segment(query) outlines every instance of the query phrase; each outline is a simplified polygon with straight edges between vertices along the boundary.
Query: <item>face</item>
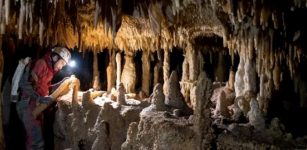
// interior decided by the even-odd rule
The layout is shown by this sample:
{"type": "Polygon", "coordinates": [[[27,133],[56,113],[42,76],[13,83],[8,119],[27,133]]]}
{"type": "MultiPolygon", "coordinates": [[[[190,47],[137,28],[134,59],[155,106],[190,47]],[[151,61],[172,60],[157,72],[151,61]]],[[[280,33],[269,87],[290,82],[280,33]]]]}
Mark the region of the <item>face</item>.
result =
{"type": "Polygon", "coordinates": [[[54,71],[56,71],[56,72],[62,69],[67,63],[62,59],[61,59],[58,61],[57,62],[54,66],[54,71]]]}

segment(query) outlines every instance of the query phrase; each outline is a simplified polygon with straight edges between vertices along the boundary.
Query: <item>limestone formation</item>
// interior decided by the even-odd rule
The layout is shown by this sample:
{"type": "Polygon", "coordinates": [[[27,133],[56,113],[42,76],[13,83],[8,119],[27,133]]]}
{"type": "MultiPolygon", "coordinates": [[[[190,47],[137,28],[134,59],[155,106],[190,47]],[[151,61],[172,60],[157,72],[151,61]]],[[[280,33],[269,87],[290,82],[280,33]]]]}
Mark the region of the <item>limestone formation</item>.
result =
{"type": "Polygon", "coordinates": [[[126,54],[125,57],[125,63],[122,74],[121,78],[121,82],[122,82],[124,86],[127,91],[127,93],[133,93],[135,90],[136,79],[136,75],[135,64],[133,60],[133,56],[130,54],[126,54]]]}
{"type": "Polygon", "coordinates": [[[150,79],[151,75],[150,77],[150,62],[149,58],[150,54],[148,51],[144,51],[142,55],[142,72],[143,70],[142,75],[142,91],[144,91],[146,95],[149,95],[150,79]]]}
{"type": "Polygon", "coordinates": [[[257,129],[257,130],[262,131],[265,127],[265,121],[261,112],[259,108],[259,107],[258,103],[256,99],[252,99],[250,102],[250,110],[247,114],[248,120],[249,118],[249,123],[257,129]]]}
{"type": "Polygon", "coordinates": [[[116,53],[116,87],[118,90],[118,87],[121,82],[121,53],[116,53]]]}
{"type": "Polygon", "coordinates": [[[106,70],[107,74],[107,91],[109,91],[110,92],[112,88],[113,84],[112,86],[113,78],[113,69],[114,69],[111,63],[111,61],[108,65],[106,70]]]}
{"type": "Polygon", "coordinates": [[[93,66],[93,88],[96,90],[100,90],[100,79],[99,75],[98,62],[97,53],[98,52],[94,51],[93,66]]]}
{"type": "Polygon", "coordinates": [[[183,97],[181,93],[180,92],[180,87],[178,79],[177,74],[174,70],[171,74],[170,78],[166,81],[165,86],[165,104],[174,108],[181,109],[183,109],[186,105],[183,99],[183,97]]]}
{"type": "Polygon", "coordinates": [[[245,70],[244,66],[244,62],[243,58],[240,58],[240,63],[239,63],[237,71],[235,77],[235,89],[236,97],[238,97],[243,96],[245,87],[244,80],[245,71],[243,70],[245,70]]]}
{"type": "Polygon", "coordinates": [[[117,103],[121,105],[125,105],[126,103],[126,99],[125,95],[126,91],[122,83],[120,83],[117,91],[118,91],[117,99],[117,103]]]}
{"type": "Polygon", "coordinates": [[[156,84],[158,85],[155,85],[152,96],[151,101],[152,103],[156,109],[156,110],[161,111],[167,110],[167,109],[165,105],[165,97],[163,93],[163,88],[161,84],[156,84]]]}

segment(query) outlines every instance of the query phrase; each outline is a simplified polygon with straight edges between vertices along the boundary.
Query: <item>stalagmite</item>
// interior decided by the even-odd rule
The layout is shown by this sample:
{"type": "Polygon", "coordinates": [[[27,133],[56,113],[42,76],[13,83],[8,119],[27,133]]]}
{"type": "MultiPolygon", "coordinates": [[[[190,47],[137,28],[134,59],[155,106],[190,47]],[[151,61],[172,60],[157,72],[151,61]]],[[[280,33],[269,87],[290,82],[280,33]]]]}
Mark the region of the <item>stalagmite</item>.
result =
{"type": "Polygon", "coordinates": [[[133,60],[133,54],[129,52],[125,56],[125,63],[122,74],[121,79],[122,82],[124,86],[128,93],[133,93],[135,92],[136,76],[135,64],[133,60]]]}
{"type": "Polygon", "coordinates": [[[262,131],[265,127],[265,121],[262,115],[258,105],[257,100],[253,98],[250,102],[250,110],[247,115],[250,124],[255,127],[256,130],[262,131]]]}
{"type": "Polygon", "coordinates": [[[228,82],[227,81],[226,87],[230,90],[234,91],[235,90],[234,87],[235,79],[235,75],[234,71],[230,70],[228,82]]]}
{"type": "Polygon", "coordinates": [[[155,110],[156,109],[158,111],[163,111],[167,109],[165,105],[165,97],[163,93],[163,88],[161,84],[159,83],[157,84],[156,84],[153,90],[151,101],[152,104],[155,110]]]}
{"type": "Polygon", "coordinates": [[[183,109],[185,106],[186,105],[180,92],[180,87],[177,75],[178,74],[174,71],[173,71],[170,77],[165,83],[166,86],[164,88],[165,91],[164,91],[166,99],[165,100],[165,104],[178,109],[183,109]]]}
{"type": "Polygon", "coordinates": [[[22,39],[23,29],[25,17],[25,0],[20,0],[20,10],[18,24],[18,39],[22,39]]]}
{"type": "Polygon", "coordinates": [[[121,105],[125,105],[126,103],[126,97],[125,96],[126,92],[125,88],[122,83],[120,83],[117,92],[118,90],[117,103],[121,105]]]}
{"type": "Polygon", "coordinates": [[[149,89],[150,85],[150,62],[149,58],[150,52],[148,51],[143,51],[142,58],[142,91],[145,92],[146,95],[149,95],[150,93],[149,89]]]}
{"type": "Polygon", "coordinates": [[[93,89],[98,90],[100,90],[100,80],[99,73],[98,64],[97,51],[92,52],[94,53],[93,58],[93,89]]]}
{"type": "Polygon", "coordinates": [[[116,55],[116,86],[118,90],[118,87],[121,82],[121,54],[119,51],[116,55]]]}

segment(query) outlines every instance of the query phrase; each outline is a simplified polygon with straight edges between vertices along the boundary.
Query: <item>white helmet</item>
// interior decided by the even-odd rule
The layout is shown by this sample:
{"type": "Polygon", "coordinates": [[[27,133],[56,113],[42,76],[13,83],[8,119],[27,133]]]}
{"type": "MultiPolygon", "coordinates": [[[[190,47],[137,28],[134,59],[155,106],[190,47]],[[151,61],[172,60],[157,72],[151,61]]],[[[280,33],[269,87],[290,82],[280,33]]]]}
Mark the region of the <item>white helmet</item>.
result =
{"type": "Polygon", "coordinates": [[[53,52],[57,54],[67,63],[68,63],[71,58],[71,54],[68,49],[67,49],[64,47],[56,47],[52,49],[52,53],[53,52]]]}

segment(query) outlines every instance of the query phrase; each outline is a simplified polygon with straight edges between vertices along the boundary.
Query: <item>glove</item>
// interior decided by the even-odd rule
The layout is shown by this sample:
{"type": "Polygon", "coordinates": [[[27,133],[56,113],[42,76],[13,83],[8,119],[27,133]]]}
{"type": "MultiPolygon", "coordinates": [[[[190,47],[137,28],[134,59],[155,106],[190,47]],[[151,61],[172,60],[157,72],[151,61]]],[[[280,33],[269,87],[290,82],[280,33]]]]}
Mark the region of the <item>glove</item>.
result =
{"type": "Polygon", "coordinates": [[[38,98],[38,102],[44,104],[48,104],[52,102],[53,100],[50,96],[46,96],[44,97],[40,97],[38,98]]]}
{"type": "Polygon", "coordinates": [[[20,95],[11,95],[11,102],[15,103],[18,102],[19,96],[20,95]]]}

